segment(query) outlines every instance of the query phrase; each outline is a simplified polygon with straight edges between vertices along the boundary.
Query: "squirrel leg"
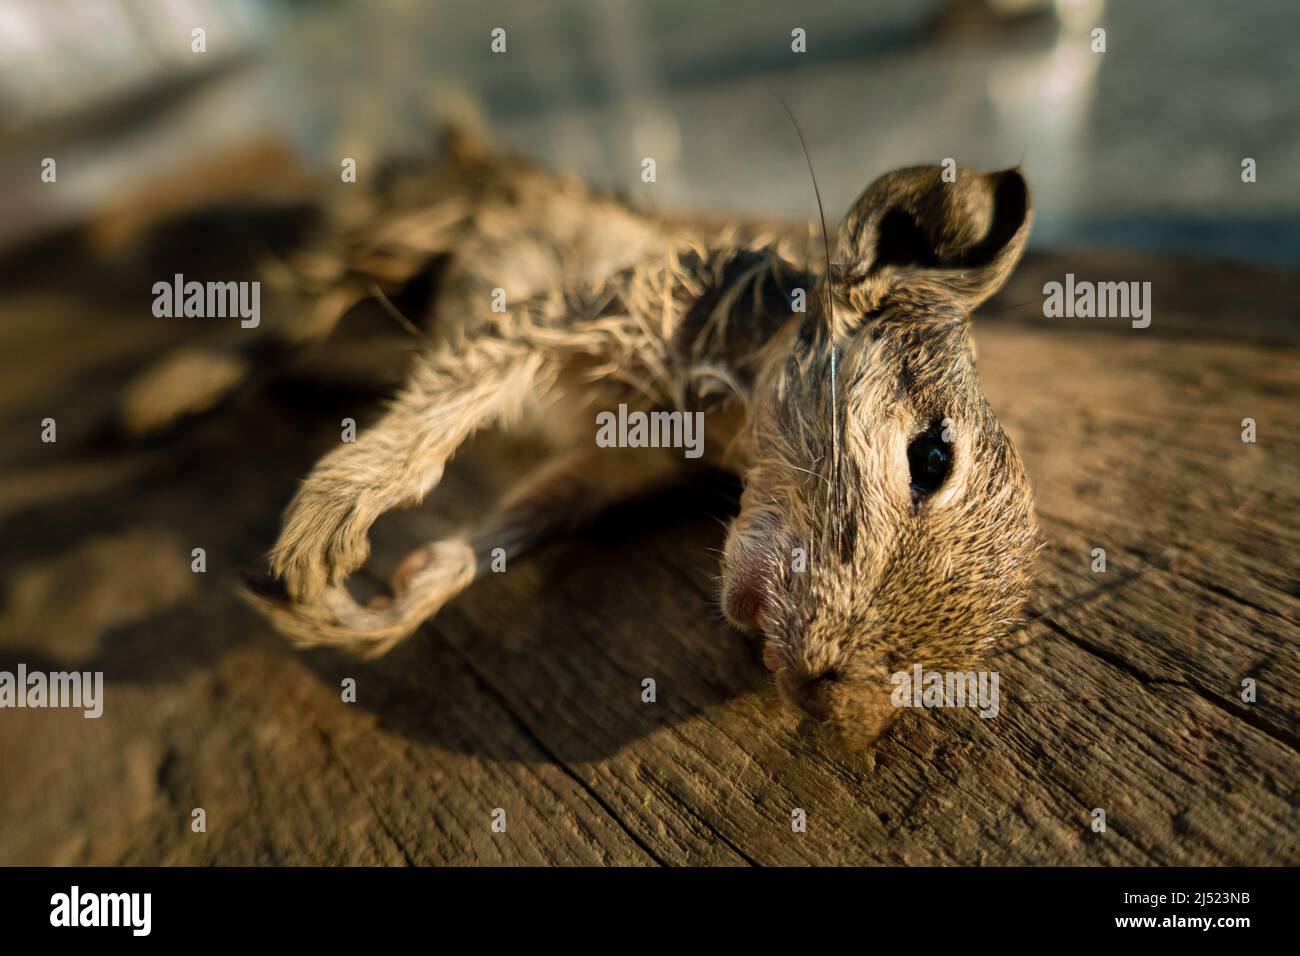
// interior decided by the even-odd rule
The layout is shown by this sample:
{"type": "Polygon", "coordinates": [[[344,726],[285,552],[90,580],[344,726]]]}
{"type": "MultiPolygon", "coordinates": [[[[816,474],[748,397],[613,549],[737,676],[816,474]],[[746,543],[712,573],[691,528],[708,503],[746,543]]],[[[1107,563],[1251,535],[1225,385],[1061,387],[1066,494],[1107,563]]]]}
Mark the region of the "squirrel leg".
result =
{"type": "Polygon", "coordinates": [[[249,592],[248,597],[280,631],[300,645],[337,645],[371,656],[380,655],[405,638],[500,559],[510,559],[547,540],[571,532],[588,523],[609,506],[666,486],[683,477],[683,458],[666,450],[596,448],[561,454],[541,465],[506,495],[483,525],[458,535],[433,542],[412,552],[401,562],[392,579],[392,596],[362,607],[342,585],[328,585],[314,601],[297,602],[249,592]]]}
{"type": "Polygon", "coordinates": [[[361,432],[357,442],[345,444],[323,457],[306,477],[286,509],[281,534],[270,555],[271,570],[294,600],[308,602],[318,599],[327,587],[340,585],[369,555],[368,531],[376,519],[389,509],[416,504],[440,482],[446,461],[474,431],[495,421],[510,421],[554,379],[555,357],[498,335],[482,334],[443,346],[421,358],[387,413],[361,432]]]}

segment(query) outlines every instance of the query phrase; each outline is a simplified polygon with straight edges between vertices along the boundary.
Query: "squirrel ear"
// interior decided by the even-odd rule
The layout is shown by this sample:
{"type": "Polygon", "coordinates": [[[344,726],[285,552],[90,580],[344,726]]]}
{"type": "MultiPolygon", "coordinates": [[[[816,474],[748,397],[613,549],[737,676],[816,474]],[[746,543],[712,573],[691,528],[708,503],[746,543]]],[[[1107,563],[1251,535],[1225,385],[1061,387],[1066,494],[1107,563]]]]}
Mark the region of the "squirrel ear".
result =
{"type": "Polygon", "coordinates": [[[874,311],[891,288],[913,284],[919,280],[937,284],[956,295],[968,309],[973,309],[1000,288],[1021,257],[1033,217],[1027,184],[1018,168],[989,173],[959,167],[948,170],[956,179],[945,182],[943,166],[919,166],[897,170],[876,180],[852,207],[839,230],[837,245],[839,262],[834,281],[862,311],[874,311]]]}

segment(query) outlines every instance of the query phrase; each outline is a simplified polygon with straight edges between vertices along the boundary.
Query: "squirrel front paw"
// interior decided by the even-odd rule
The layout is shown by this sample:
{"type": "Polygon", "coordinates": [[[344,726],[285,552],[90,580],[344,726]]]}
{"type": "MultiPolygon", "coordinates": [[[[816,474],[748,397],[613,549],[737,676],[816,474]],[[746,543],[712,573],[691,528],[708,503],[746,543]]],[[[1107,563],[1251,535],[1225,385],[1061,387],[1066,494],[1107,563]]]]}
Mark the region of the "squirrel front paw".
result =
{"type": "Polygon", "coordinates": [[[275,576],[281,579],[289,595],[297,602],[308,602],[316,599],[328,585],[339,584],[366,562],[370,551],[368,532],[378,515],[369,504],[367,495],[334,483],[315,482],[308,478],[290,503],[281,535],[270,555],[271,568],[275,576]]]}

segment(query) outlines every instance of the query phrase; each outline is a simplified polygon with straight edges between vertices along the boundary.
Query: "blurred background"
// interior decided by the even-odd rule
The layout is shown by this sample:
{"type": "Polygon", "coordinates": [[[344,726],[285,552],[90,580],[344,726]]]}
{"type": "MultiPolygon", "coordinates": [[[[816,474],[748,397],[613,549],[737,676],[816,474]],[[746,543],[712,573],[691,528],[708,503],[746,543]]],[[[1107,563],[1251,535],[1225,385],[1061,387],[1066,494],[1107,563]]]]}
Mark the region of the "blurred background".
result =
{"type": "Polygon", "coordinates": [[[1285,266],[1300,261],[1300,4],[1285,0],[840,0],[698,3],[693,0],[366,0],[0,0],[0,251],[116,209],[116,230],[215,193],[275,196],[297,165],[337,168],[341,155],[364,161],[427,142],[431,104],[453,92],[468,95],[487,114],[494,136],[531,156],[621,191],[651,208],[807,218],[814,213],[813,195],[795,134],[777,99],[785,99],[804,130],[832,221],[875,175],[900,164],[955,158],[961,164],[995,167],[1023,163],[1034,189],[1038,216],[1033,242],[1040,249],[1103,244],[1285,266]],[[57,188],[38,177],[43,157],[58,158],[57,188]],[[640,182],[641,158],[656,158],[657,183],[640,182]],[[1257,161],[1258,183],[1241,182],[1244,157],[1257,161]],[[505,53],[489,50],[495,28],[505,29],[505,53]],[[792,52],[794,29],[806,31],[806,53],[792,52]],[[205,51],[194,51],[193,29],[205,30],[205,51]],[[1105,30],[1105,53],[1094,52],[1096,28],[1105,30]]]}

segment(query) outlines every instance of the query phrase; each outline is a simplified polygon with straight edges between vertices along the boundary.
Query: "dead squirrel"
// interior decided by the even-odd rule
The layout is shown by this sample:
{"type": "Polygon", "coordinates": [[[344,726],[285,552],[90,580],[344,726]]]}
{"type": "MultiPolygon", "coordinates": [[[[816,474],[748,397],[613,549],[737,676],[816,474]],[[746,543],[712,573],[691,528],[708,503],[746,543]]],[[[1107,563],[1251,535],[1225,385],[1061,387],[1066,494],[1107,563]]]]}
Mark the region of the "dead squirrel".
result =
{"type": "Polygon", "coordinates": [[[333,645],[378,655],[406,637],[488,567],[493,548],[512,555],[587,521],[608,506],[686,477],[691,462],[677,449],[596,447],[596,414],[617,408],[705,413],[704,462],[735,471],[744,481],[740,512],[729,528],[722,565],[722,607],[734,625],[762,633],[765,662],[786,702],[829,726],[847,747],[869,744],[893,721],[890,675],[919,663],[937,670],[969,670],[1020,615],[1030,581],[1036,534],[1030,488],[1020,460],[981,392],[975,372],[970,313],[1002,285],[1021,256],[1032,219],[1027,186],[1017,169],[988,174],[961,168],[949,183],[938,166],[900,169],[876,180],[847,213],[825,268],[803,263],[788,240],[748,228],[704,229],[662,221],[454,135],[437,172],[418,181],[423,204],[371,202],[332,238],[349,248],[317,277],[339,307],[366,296],[366,276],[410,272],[434,254],[450,255],[436,305],[442,341],[419,358],[385,416],[318,462],[289,503],[269,564],[281,587],[246,594],[278,630],[302,645],[333,645]],[[384,511],[417,503],[439,483],[446,461],[471,433],[489,424],[542,431],[556,449],[554,457],[517,486],[481,524],[409,554],[392,578],[392,596],[361,607],[344,582],[368,558],[368,529],[384,511]],[[489,303],[503,294],[507,309],[494,313],[489,303]]]}

